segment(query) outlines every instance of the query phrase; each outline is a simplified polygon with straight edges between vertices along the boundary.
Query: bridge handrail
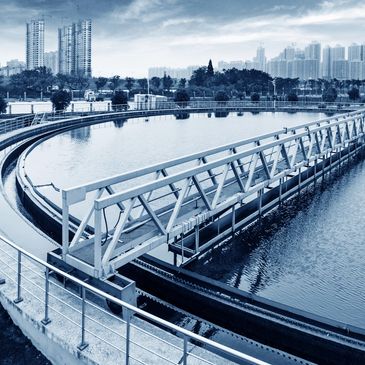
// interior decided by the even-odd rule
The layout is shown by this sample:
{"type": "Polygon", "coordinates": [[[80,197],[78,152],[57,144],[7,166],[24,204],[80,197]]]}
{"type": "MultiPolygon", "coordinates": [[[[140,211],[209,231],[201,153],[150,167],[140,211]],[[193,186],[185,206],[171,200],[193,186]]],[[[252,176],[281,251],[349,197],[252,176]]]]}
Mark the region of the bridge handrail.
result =
{"type": "MultiPolygon", "coordinates": [[[[124,308],[155,324],[181,335],[184,340],[183,353],[183,358],[187,359],[188,355],[195,356],[189,353],[185,342],[193,340],[232,357],[236,359],[247,361],[253,364],[262,365],[270,365],[266,362],[258,359],[254,357],[233,349],[201,336],[167,321],[119,299],[71,275],[46,262],[27,251],[0,234],[0,241],[1,241],[16,251],[18,259],[18,273],[17,277],[18,297],[20,299],[21,283],[21,274],[22,262],[21,258],[23,255],[46,270],[45,280],[46,296],[48,295],[49,285],[47,282],[49,279],[49,274],[52,272],[57,274],[80,287],[83,291],[87,291],[124,308]]],[[[48,304],[46,299],[45,304],[45,319],[49,321],[48,314],[48,304]]],[[[82,332],[85,334],[85,321],[81,319],[82,332]]],[[[128,347],[131,340],[129,336],[126,336],[126,348],[128,347]]],[[[131,325],[128,319],[126,321],[127,328],[131,325]]],[[[82,298],[85,300],[85,293],[82,298]]],[[[121,319],[117,317],[119,321],[121,319]]]]}

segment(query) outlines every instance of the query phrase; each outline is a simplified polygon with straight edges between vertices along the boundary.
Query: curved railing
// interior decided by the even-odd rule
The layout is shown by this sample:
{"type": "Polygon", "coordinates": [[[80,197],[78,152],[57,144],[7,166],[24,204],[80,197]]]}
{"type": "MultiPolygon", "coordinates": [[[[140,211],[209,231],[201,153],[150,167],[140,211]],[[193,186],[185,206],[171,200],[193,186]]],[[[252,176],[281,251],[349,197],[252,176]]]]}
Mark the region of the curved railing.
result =
{"type": "Polygon", "coordinates": [[[145,355],[141,357],[151,356],[171,364],[188,364],[190,358],[202,364],[214,364],[211,359],[207,359],[198,354],[192,353],[192,343],[198,343],[208,349],[233,359],[259,365],[268,365],[268,363],[208,339],[171,323],[112,296],[84,282],[38,258],[4,237],[0,235],[0,288],[10,282],[16,286],[16,295],[13,302],[19,304],[29,297],[39,309],[43,307],[43,317],[40,322],[46,327],[57,317],[63,321],[65,326],[70,326],[70,333],[72,328],[79,330],[79,343],[78,350],[82,351],[88,346],[92,339],[102,345],[110,348],[124,355],[126,365],[131,359],[143,364],[149,364],[137,356],[145,355]],[[130,315],[124,320],[95,304],[95,297],[104,300],[109,301],[133,314],[166,330],[175,334],[180,338],[173,343],[132,323],[130,315]],[[66,289],[51,277],[53,273],[63,280],[74,286],[81,294],[76,294],[66,289]],[[111,317],[119,324],[118,328],[108,325],[108,320],[103,324],[99,317],[111,317]],[[100,313],[98,315],[89,315],[87,310],[100,313]],[[138,338],[140,336],[149,338],[141,343],[138,338]]]}

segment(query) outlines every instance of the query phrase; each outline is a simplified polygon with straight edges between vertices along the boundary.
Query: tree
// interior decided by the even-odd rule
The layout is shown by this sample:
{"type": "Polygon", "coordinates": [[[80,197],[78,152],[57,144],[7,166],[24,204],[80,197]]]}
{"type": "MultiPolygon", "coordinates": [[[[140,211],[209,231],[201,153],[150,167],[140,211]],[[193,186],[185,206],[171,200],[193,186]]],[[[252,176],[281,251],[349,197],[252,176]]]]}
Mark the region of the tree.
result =
{"type": "Polygon", "coordinates": [[[141,90],[146,90],[147,92],[148,87],[148,83],[146,78],[141,78],[143,79],[138,79],[137,82],[141,90]]]}
{"type": "Polygon", "coordinates": [[[160,88],[161,83],[161,79],[158,77],[155,76],[151,78],[151,84],[154,89],[157,90],[160,88]]]}
{"type": "Polygon", "coordinates": [[[256,93],[252,93],[251,96],[251,101],[254,102],[259,102],[260,100],[260,96],[259,94],[255,92],[256,93]]]}
{"type": "Polygon", "coordinates": [[[109,79],[110,87],[114,92],[119,86],[121,81],[120,79],[120,76],[116,75],[114,76],[109,79]]]}
{"type": "Polygon", "coordinates": [[[178,89],[175,94],[174,101],[178,103],[178,105],[182,107],[186,107],[187,106],[190,99],[190,97],[188,93],[185,89],[178,89]]]}
{"type": "Polygon", "coordinates": [[[349,99],[352,100],[356,100],[360,98],[360,93],[358,88],[354,87],[353,87],[348,91],[349,99]]]}
{"type": "Polygon", "coordinates": [[[54,83],[55,79],[50,70],[45,67],[40,67],[33,70],[27,70],[20,72],[22,73],[15,74],[10,77],[9,88],[13,92],[21,94],[25,92],[29,95],[34,97],[39,96],[39,93],[49,90],[54,83]]]}
{"type": "Polygon", "coordinates": [[[296,93],[292,91],[292,93],[291,91],[288,95],[288,101],[291,102],[296,102],[298,101],[298,97],[296,93]]]}
{"type": "Polygon", "coordinates": [[[7,103],[4,98],[0,96],[0,114],[6,113],[7,103]]]}
{"type": "Polygon", "coordinates": [[[171,77],[165,73],[164,72],[164,76],[162,80],[163,89],[169,91],[170,91],[172,84],[173,86],[173,81],[171,77]]]}
{"type": "Polygon", "coordinates": [[[207,76],[210,77],[214,76],[214,70],[211,59],[210,59],[208,64],[207,71],[207,76]]]}
{"type": "Polygon", "coordinates": [[[135,81],[134,78],[128,77],[125,80],[125,84],[126,88],[130,91],[133,87],[135,81]]]}
{"type": "Polygon", "coordinates": [[[128,98],[126,94],[122,91],[116,91],[113,96],[111,100],[112,104],[112,109],[115,111],[119,111],[128,109],[128,98]]]}
{"type": "Polygon", "coordinates": [[[108,82],[108,78],[104,77],[99,77],[95,80],[95,84],[98,91],[99,90],[103,88],[106,84],[108,82]]]}
{"type": "Polygon", "coordinates": [[[189,84],[192,86],[204,86],[206,85],[207,77],[207,67],[201,67],[195,70],[194,70],[193,74],[191,77],[189,84]]]}
{"type": "Polygon", "coordinates": [[[323,101],[328,102],[335,102],[335,101],[337,98],[337,90],[333,87],[328,87],[324,92],[322,96],[323,100],[323,101]]]}
{"type": "Polygon", "coordinates": [[[53,103],[53,109],[56,111],[63,111],[70,105],[71,101],[71,94],[64,90],[59,90],[52,94],[51,99],[52,105],[53,103]]]}
{"type": "Polygon", "coordinates": [[[188,81],[184,78],[181,78],[178,84],[178,86],[180,89],[184,89],[186,86],[186,82],[188,81]]]}
{"type": "Polygon", "coordinates": [[[225,105],[229,99],[229,96],[225,91],[221,90],[217,92],[214,99],[218,102],[218,105],[225,105]]]}
{"type": "Polygon", "coordinates": [[[70,81],[70,88],[73,90],[79,90],[83,91],[87,89],[88,88],[90,83],[88,78],[83,75],[71,75],[70,81]]]}

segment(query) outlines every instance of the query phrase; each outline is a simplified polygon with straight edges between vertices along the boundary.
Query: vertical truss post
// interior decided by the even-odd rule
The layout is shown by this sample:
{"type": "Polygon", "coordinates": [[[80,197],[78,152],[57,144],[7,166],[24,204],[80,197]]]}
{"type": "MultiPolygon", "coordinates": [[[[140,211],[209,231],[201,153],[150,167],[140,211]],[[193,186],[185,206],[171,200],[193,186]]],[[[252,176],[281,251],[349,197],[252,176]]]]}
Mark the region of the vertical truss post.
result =
{"type": "Polygon", "coordinates": [[[235,230],[235,205],[233,205],[232,210],[232,236],[234,236],[235,230]]]}
{"type": "Polygon", "coordinates": [[[259,202],[259,217],[261,221],[262,211],[262,201],[263,189],[259,189],[261,190],[258,190],[259,202]]]}
{"type": "Polygon", "coordinates": [[[69,243],[69,209],[66,192],[62,190],[62,256],[64,261],[66,257],[66,255],[68,253],[69,243]]]}
{"type": "Polygon", "coordinates": [[[199,224],[196,224],[195,229],[195,251],[196,253],[199,252],[199,235],[200,231],[199,228],[199,224]]]}
{"type": "Polygon", "coordinates": [[[282,192],[283,178],[280,178],[279,181],[279,206],[281,206],[282,202],[282,192]]]}
{"type": "MultiPolygon", "coordinates": [[[[94,242],[94,266],[96,277],[100,277],[101,275],[101,268],[102,270],[101,261],[102,256],[101,237],[102,233],[101,220],[101,210],[99,209],[95,209],[94,214],[94,227],[95,231],[94,242]]],[[[106,232],[107,236],[108,232],[106,232]]]]}
{"type": "Polygon", "coordinates": [[[314,161],[314,185],[316,185],[317,177],[317,157],[314,161]]]}

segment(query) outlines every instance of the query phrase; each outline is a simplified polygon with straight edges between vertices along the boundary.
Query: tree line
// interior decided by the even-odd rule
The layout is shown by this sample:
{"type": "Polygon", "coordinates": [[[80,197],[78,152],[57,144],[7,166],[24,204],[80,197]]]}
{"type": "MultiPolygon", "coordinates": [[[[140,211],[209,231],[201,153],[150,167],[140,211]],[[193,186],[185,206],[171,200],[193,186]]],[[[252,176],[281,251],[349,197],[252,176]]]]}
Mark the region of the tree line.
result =
{"type": "Polygon", "coordinates": [[[365,80],[324,80],[324,79],[301,81],[297,78],[273,78],[267,73],[257,70],[238,69],[234,68],[221,71],[214,71],[211,59],[207,66],[203,66],[194,71],[190,79],[173,79],[165,73],[163,77],[142,78],[122,77],[117,75],[110,77],[98,77],[90,78],[80,75],[65,75],[61,74],[53,75],[50,69],[43,67],[32,70],[27,70],[9,77],[10,78],[0,77],[0,97],[9,94],[14,97],[22,98],[25,92],[28,98],[51,97],[57,90],[66,92],[79,91],[81,98],[83,90],[90,89],[97,91],[99,100],[103,100],[105,93],[112,97],[118,92],[118,98],[125,98],[121,92],[126,90],[129,98],[138,93],[149,93],[173,97],[178,101],[185,102],[191,98],[209,98],[219,101],[234,99],[242,100],[249,97],[253,101],[259,101],[263,96],[267,99],[277,98],[293,102],[298,100],[300,87],[309,89],[317,95],[321,95],[323,101],[330,102],[336,101],[339,92],[346,90],[350,100],[360,100],[360,86],[365,84],[365,80]]]}

